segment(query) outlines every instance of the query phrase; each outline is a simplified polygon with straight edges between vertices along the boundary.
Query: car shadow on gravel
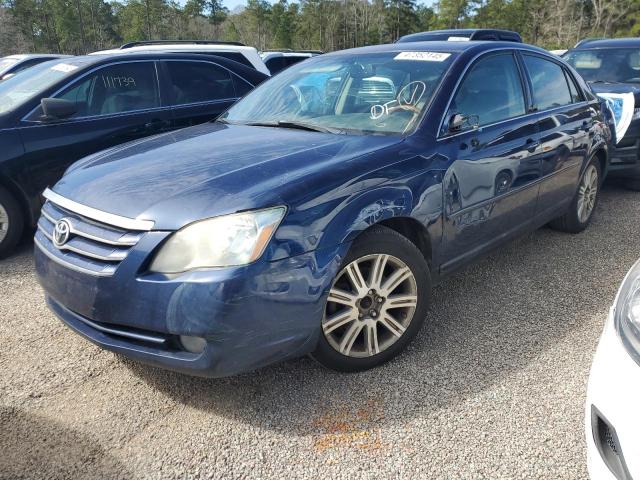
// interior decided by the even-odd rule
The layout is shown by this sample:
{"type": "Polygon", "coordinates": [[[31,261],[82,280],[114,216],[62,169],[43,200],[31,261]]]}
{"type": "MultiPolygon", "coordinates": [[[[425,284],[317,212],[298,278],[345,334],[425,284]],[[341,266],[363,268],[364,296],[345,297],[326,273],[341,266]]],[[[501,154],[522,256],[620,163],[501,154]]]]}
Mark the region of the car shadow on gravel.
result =
{"type": "Polygon", "coordinates": [[[79,478],[113,478],[113,472],[119,472],[119,478],[132,478],[126,468],[107,453],[93,437],[64,427],[50,419],[16,408],[0,407],[0,479],[41,478],[58,478],[62,479],[79,478]]]}
{"type": "MultiPolygon", "coordinates": [[[[126,365],[138,376],[176,401],[193,408],[247,423],[256,427],[302,435],[318,432],[369,430],[408,417],[414,419],[438,414],[438,410],[459,403],[515,374],[563,339],[572,329],[579,328],[585,317],[595,315],[604,319],[619,282],[640,251],[640,239],[636,227],[615,212],[620,208],[637,208],[638,194],[613,185],[605,188],[596,217],[588,231],[577,235],[564,234],[545,228],[507,245],[447,280],[436,288],[427,323],[410,347],[396,359],[377,369],[357,374],[341,374],[326,370],[307,359],[292,361],[226,379],[202,379],[168,372],[127,361],[126,365]]],[[[590,356],[593,344],[585,348],[585,355],[590,356]]]]}

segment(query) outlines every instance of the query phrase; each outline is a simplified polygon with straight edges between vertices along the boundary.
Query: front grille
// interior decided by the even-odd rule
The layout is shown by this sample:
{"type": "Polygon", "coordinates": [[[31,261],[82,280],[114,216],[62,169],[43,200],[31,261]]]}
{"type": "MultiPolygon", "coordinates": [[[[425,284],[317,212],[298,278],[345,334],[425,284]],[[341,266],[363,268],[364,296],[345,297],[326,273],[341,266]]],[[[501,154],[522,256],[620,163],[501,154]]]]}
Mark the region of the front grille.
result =
{"type": "Polygon", "coordinates": [[[66,208],[49,198],[42,208],[42,214],[38,222],[38,227],[35,237],[35,244],[44,254],[54,261],[71,269],[97,276],[112,276],[120,264],[145,233],[143,230],[132,230],[126,229],[102,222],[74,211],[72,202],[68,202],[71,206],[66,208]],[[67,241],[60,246],[56,245],[53,239],[56,224],[63,219],[68,223],[70,234],[67,241]]]}

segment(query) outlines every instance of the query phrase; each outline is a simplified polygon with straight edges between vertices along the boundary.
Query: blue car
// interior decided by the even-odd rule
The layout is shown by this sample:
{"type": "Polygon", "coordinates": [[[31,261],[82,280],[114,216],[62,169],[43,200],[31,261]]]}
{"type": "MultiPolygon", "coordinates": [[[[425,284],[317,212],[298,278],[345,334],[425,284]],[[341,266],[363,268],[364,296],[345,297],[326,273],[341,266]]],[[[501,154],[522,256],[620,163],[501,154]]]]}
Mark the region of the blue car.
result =
{"type": "Polygon", "coordinates": [[[35,238],[36,269],[50,308],[71,329],[102,347],[149,364],[197,375],[224,376],[255,369],[284,359],[308,354],[327,367],[342,371],[358,371],[377,366],[401,352],[427,319],[431,288],[448,275],[506,241],[547,224],[571,233],[586,229],[597,205],[600,184],[608,166],[609,127],[590,88],[566,63],[540,49],[515,42],[413,42],[334,52],[297,64],[259,86],[215,121],[112,148],[75,163],[55,186],[48,190],[35,238]]]}

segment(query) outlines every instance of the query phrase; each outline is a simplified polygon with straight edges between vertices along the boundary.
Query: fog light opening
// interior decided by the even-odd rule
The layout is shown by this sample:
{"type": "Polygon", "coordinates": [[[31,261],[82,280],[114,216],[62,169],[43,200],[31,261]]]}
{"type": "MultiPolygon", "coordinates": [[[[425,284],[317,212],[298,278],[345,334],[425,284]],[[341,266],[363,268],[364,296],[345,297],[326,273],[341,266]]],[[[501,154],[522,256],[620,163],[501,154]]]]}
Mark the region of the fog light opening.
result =
{"type": "Polygon", "coordinates": [[[185,350],[191,353],[202,353],[206,346],[206,339],[201,337],[192,336],[188,336],[180,335],[179,339],[182,346],[185,350]]]}

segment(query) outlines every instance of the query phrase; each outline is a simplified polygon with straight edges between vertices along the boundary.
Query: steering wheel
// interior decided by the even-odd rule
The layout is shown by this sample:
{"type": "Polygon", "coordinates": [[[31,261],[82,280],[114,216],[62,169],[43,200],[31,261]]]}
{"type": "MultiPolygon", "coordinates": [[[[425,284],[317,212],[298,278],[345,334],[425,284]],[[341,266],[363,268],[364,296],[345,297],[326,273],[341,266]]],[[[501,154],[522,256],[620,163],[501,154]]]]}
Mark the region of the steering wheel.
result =
{"type": "Polygon", "coordinates": [[[418,116],[421,112],[417,105],[423,97],[426,90],[426,84],[421,81],[413,81],[404,86],[399,92],[395,99],[383,105],[373,105],[371,108],[371,119],[378,119],[385,115],[388,115],[397,111],[410,111],[414,116],[418,116]]]}

